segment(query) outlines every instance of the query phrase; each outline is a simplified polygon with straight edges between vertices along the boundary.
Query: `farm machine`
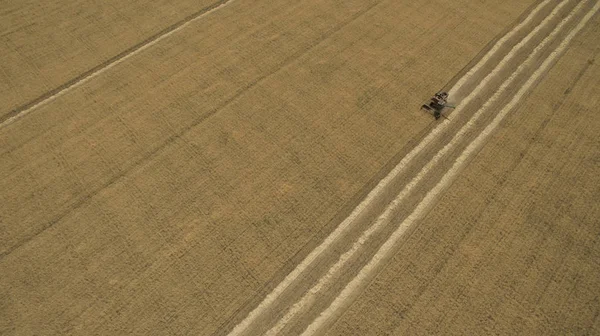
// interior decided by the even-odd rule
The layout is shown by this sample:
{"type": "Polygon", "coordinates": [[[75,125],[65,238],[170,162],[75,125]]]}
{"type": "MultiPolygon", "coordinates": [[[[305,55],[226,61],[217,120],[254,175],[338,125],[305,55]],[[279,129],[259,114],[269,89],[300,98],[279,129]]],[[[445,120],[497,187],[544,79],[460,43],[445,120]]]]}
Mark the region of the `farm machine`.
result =
{"type": "Polygon", "coordinates": [[[432,112],[436,120],[443,116],[442,112],[444,108],[456,108],[453,106],[447,104],[448,94],[447,92],[440,91],[433,96],[428,104],[424,104],[421,108],[428,111],[432,112]]]}

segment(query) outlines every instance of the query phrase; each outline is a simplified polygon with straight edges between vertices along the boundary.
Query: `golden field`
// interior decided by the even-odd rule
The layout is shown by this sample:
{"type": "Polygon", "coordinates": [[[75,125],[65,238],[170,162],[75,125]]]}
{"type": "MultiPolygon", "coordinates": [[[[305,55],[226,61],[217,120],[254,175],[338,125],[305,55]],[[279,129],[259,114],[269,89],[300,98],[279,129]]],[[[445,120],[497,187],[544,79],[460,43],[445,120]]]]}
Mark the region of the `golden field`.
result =
{"type": "MultiPolygon", "coordinates": [[[[434,91],[454,85],[493,44],[522,21],[540,1],[337,1],[332,0],[195,2],[190,1],[106,2],[62,1],[46,5],[7,1],[0,5],[0,78],[0,335],[223,335],[231,332],[328,237],[392,169],[444,121],[450,127],[418,155],[407,171],[372,210],[374,217],[480,109],[497,88],[567,14],[577,12],[539,57],[546,57],[597,1],[564,1],[564,6],[490,83],[460,117],[436,121],[418,108],[434,91]]],[[[595,14],[557,63],[508,116],[406,237],[356,298],[328,326],[326,334],[594,334],[600,332],[598,248],[600,206],[599,123],[595,117],[600,94],[598,61],[600,18],[595,14]]],[[[396,225],[420,203],[459,154],[498,111],[492,109],[410,194],[387,226],[359,250],[340,277],[322,291],[321,299],[276,329],[278,322],[373,222],[364,219],[320,256],[271,309],[278,312],[253,324],[246,334],[299,334],[326,308],[376,252],[396,225]]],[[[502,108],[543,61],[535,58],[494,106],[502,108]]],[[[525,28],[540,27],[560,1],[550,1],[525,28]]],[[[500,50],[508,55],[526,30],[500,50]]],[[[464,92],[474,91],[483,74],[464,86],[464,92]]],[[[485,71],[500,67],[493,61],[485,71]]]]}

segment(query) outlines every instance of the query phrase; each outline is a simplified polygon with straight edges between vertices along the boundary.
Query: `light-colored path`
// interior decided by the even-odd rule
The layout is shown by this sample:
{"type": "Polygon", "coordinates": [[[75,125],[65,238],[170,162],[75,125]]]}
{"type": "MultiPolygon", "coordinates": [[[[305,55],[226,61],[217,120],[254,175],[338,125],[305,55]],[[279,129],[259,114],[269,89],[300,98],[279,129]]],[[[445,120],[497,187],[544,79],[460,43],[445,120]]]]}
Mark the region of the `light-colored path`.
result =
{"type": "MultiPolygon", "coordinates": [[[[394,248],[407,231],[424,217],[433,206],[440,196],[454,181],[467,164],[488,140],[508,113],[515,109],[522,99],[551,67],[564,52],[576,35],[600,9],[600,2],[593,7],[553,52],[544,61],[511,99],[477,137],[473,140],[456,160],[452,166],[435,187],[431,189],[409,217],[405,219],[374,255],[372,259],[344,289],[333,302],[306,330],[302,335],[313,335],[320,332],[337,317],[343,313],[342,309],[347,307],[351,302],[375,275],[377,270],[382,268],[384,261],[389,261],[391,254],[395,252],[394,248]]],[[[532,52],[532,57],[537,56],[532,52]]]]}
{"type": "MultiPolygon", "coordinates": [[[[401,161],[367,196],[337,228],[317,247],[271,292],[265,298],[245,319],[234,328],[230,335],[236,335],[248,332],[249,326],[263,315],[271,315],[276,300],[305,272],[310,271],[311,266],[324,251],[331,248],[334,243],[348,231],[352,229],[355,222],[364,221],[377,205],[383,202],[387,190],[396,188],[398,177],[405,172],[406,168],[417,155],[447,128],[447,124],[443,123],[435,128],[409,153],[401,161]]],[[[534,8],[524,21],[520,23],[512,29],[493,46],[476,65],[472,70],[459,80],[451,93],[454,94],[484,66],[486,62],[502,49],[507,47],[506,42],[526,27],[541,10],[551,2],[545,1],[534,8]]],[[[338,265],[347,261],[350,255],[356,252],[368,237],[370,232],[377,229],[378,224],[382,225],[379,221],[366,232],[366,237],[362,237],[355,243],[350,251],[346,252],[340,257],[340,261],[329,270],[326,275],[340,271],[338,265]]],[[[298,302],[282,320],[282,322],[289,320],[304,304],[298,302]]],[[[319,294],[319,288],[310,290],[303,300],[314,300],[313,296],[319,294]]],[[[279,332],[280,328],[274,326],[273,332],[279,332]]],[[[322,283],[316,286],[323,287],[322,283]]],[[[283,323],[278,325],[283,328],[283,323]]],[[[481,86],[485,86],[485,81],[481,86]]],[[[460,113],[460,109],[455,113],[460,113]]]]}

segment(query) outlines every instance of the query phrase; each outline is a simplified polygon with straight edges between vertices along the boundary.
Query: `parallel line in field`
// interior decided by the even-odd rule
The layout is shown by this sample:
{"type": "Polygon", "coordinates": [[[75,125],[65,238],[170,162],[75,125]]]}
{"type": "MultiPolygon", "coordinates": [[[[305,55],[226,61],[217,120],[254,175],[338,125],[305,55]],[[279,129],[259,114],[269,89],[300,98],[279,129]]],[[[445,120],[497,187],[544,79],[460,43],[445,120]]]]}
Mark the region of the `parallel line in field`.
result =
{"type": "Polygon", "coordinates": [[[519,30],[528,25],[539,12],[548,4],[553,0],[544,0],[542,3],[538,4],[532,12],[521,22],[512,30],[501,38],[485,55],[480,62],[479,62],[472,68],[460,79],[456,83],[448,92],[450,97],[451,97],[464,86],[465,83],[476,74],[495,53],[497,53],[501,46],[513,37],[519,30]]]}
{"type": "MultiPolygon", "coordinates": [[[[434,129],[424,140],[402,159],[400,163],[380,182],[337,228],[294,269],[272,292],[268,294],[262,302],[241,322],[233,329],[230,335],[238,335],[244,332],[260,315],[265,310],[269,308],[275,301],[316,259],[336,242],[339,237],[346,233],[350,228],[351,223],[355,221],[360,215],[362,211],[375,201],[377,197],[382,191],[388,187],[392,180],[401,174],[414,158],[446,128],[449,127],[447,123],[443,123],[434,129]]],[[[550,2],[550,0],[546,0],[536,7],[523,22],[515,27],[507,34],[508,38],[501,38],[494,46],[476,65],[477,69],[481,68],[508,40],[529,23],[538,12],[550,2]]],[[[463,85],[466,81],[459,81],[458,85],[463,85]]],[[[455,115],[460,112],[460,108],[456,108],[455,115]]],[[[488,81],[480,83],[480,86],[487,84],[488,81]]],[[[517,52],[513,48],[509,54],[517,52]]],[[[566,1],[560,4],[563,6],[566,1]]]]}
{"type": "MultiPolygon", "coordinates": [[[[532,53],[526,62],[521,65],[517,71],[506,80],[500,88],[455,135],[452,140],[441,149],[419,172],[408,184],[377,219],[375,223],[367,229],[353,245],[351,249],[344,253],[323,277],[305,294],[266,335],[275,335],[284,328],[286,324],[306,306],[316,299],[317,294],[329,283],[333,281],[335,276],[344,266],[361,248],[364,244],[375,232],[380,230],[390,222],[393,214],[396,210],[425,176],[434,170],[439,161],[451,150],[458,145],[468,132],[474,128],[477,122],[489,108],[493,106],[524,68],[523,64],[527,64],[545,46],[552,40],[553,34],[551,34],[536,48],[537,52],[532,53]]],[[[569,0],[565,0],[538,26],[511,51],[494,70],[501,70],[515,52],[525,46],[539,31],[547,23],[567,4],[569,0]]],[[[584,3],[580,3],[567,18],[572,17],[584,3]]],[[[558,26],[553,32],[561,31],[562,26],[558,26]]],[[[474,96],[478,93],[474,91],[470,96],[474,96]]]]}
{"type": "Polygon", "coordinates": [[[14,109],[5,115],[0,116],[0,130],[28,114],[35,109],[63,95],[70,90],[81,85],[105,71],[115,66],[133,56],[154,45],[162,40],[183,29],[194,22],[234,2],[236,0],[219,0],[212,4],[167,27],[155,34],[103,62],[79,75],[65,83],[45,93],[29,102],[14,109]]]}
{"type": "MultiPolygon", "coordinates": [[[[463,108],[469,104],[478,96],[481,91],[483,91],[494,78],[500,75],[505,66],[507,66],[511,59],[533,39],[541,29],[545,27],[555,16],[559,14],[560,10],[569,3],[570,0],[564,0],[555,7],[551,13],[526,36],[513,47],[509,52],[487,76],[481,81],[479,83],[473,91],[471,91],[467,97],[460,101],[460,105],[456,108],[454,114],[455,116],[461,112],[463,108]]],[[[455,90],[450,89],[450,92],[458,90],[460,87],[455,90]]],[[[463,86],[464,82],[459,84],[463,86]]]]}
{"type": "MultiPolygon", "coordinates": [[[[455,179],[469,161],[479,150],[506,116],[548,70],[565,50],[576,34],[586,25],[589,20],[600,8],[600,1],[593,8],[565,38],[561,43],[545,60],[513,97],[510,101],[469,145],[455,161],[451,167],[434,188],[431,189],[411,214],[405,219],[380,248],[368,264],[363,267],[356,277],[352,279],[340,293],[328,308],[319,315],[304,332],[303,335],[313,335],[317,333],[342,309],[347,306],[373,275],[381,264],[391,256],[397,243],[415,223],[426,215],[433,204],[439,196],[455,179]]],[[[540,50],[539,45],[536,51],[540,50]]]]}

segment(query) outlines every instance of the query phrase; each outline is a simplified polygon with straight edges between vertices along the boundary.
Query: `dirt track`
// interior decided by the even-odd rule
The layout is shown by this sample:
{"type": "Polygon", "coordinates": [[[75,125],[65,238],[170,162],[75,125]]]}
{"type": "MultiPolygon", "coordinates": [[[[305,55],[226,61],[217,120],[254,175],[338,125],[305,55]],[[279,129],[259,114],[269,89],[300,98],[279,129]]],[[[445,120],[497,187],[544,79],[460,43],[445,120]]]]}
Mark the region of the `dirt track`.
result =
{"type": "MultiPolygon", "coordinates": [[[[413,212],[468,145],[473,141],[596,2],[585,2],[554,36],[551,32],[573,9],[578,1],[567,1],[550,17],[559,2],[551,1],[454,94],[464,102],[470,92],[477,92],[471,103],[461,106],[442,127],[413,107],[450,80],[492,39],[508,27],[531,3],[518,1],[499,4],[443,3],[427,5],[395,1],[306,1],[299,2],[277,1],[234,2],[114,66],[0,129],[1,218],[0,274],[10,274],[0,280],[2,332],[8,334],[173,334],[177,333],[226,334],[237,325],[324,240],[395,164],[426,143],[357,222],[300,277],[270,309],[279,312],[241,331],[253,334],[271,329],[283,333],[300,333],[328,306],[378,250],[399,223],[413,212]],[[377,228],[316,292],[318,301],[304,295],[368,227],[377,228]],[[405,186],[426,171],[378,227],[371,223],[405,186]],[[309,302],[283,323],[278,322],[302,296],[309,302]],[[515,53],[510,49],[537,27],[543,27],[515,53]],[[521,64],[527,64],[505,89],[497,90],[521,64]],[[456,134],[463,134],[444,154],[435,156],[456,134]],[[501,69],[478,91],[477,86],[492,69],[501,69]],[[542,45],[539,57],[526,60],[537,45],[542,45]],[[481,115],[464,134],[459,129],[481,115]],[[511,55],[503,68],[500,55],[511,55]],[[480,108],[493,97],[492,108],[480,108]]],[[[350,306],[336,312],[326,325],[333,333],[426,332],[428,318],[417,324],[420,310],[408,311],[411,320],[392,318],[394,303],[411,304],[393,296],[391,286],[371,286],[350,306]],[[370,327],[364,309],[374,313],[384,297],[389,297],[385,321],[370,327]]],[[[431,254],[406,254],[415,234],[442,224],[435,208],[394,256],[402,266],[427,267],[421,260],[440,261],[450,248],[465,249],[458,240],[430,239],[431,254]]],[[[432,275],[408,272],[404,289],[414,298],[411,275],[423,280],[432,275]]],[[[597,34],[598,21],[594,18],[586,35],[591,41],[597,34]]],[[[383,271],[374,283],[390,284],[389,272],[383,271]]],[[[593,123],[585,129],[592,134],[599,126],[593,123]]],[[[447,301],[457,300],[448,286],[447,301]]],[[[594,202],[598,194],[592,190],[587,202],[594,202]]],[[[23,102],[34,96],[22,90],[23,102]]],[[[591,281],[586,286],[591,292],[598,285],[591,281]]],[[[454,204],[440,194],[442,204],[454,204]]],[[[488,292],[490,303],[499,300],[488,292]]],[[[587,166],[585,176],[594,172],[587,166]]]]}

